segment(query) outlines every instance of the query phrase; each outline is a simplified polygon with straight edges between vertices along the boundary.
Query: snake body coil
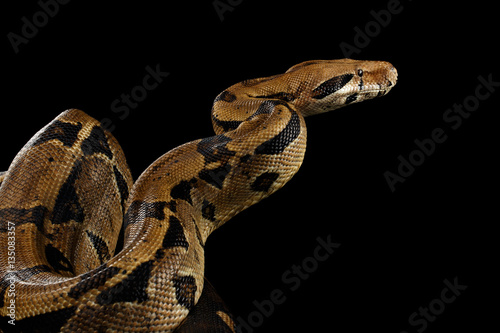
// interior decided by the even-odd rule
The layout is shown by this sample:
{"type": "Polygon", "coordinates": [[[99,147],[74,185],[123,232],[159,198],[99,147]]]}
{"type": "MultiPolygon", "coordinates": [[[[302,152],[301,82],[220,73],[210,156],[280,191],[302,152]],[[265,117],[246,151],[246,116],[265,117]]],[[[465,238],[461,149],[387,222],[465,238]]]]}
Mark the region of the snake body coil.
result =
{"type": "Polygon", "coordinates": [[[294,66],[285,73],[269,77],[243,81],[227,89],[216,97],[212,111],[212,121],[216,135],[184,144],[165,154],[147,168],[134,184],[123,153],[114,137],[84,112],[74,109],[64,112],[36,134],[17,155],[6,173],[0,173],[0,330],[4,332],[207,332],[233,332],[235,324],[209,285],[204,282],[204,245],[210,233],[240,212],[281,188],[300,169],[306,146],[306,130],[304,117],[329,111],[349,104],[384,95],[396,84],[397,72],[389,62],[343,60],[309,61],[294,66]],[[125,231],[123,245],[118,253],[114,254],[121,228],[125,231]]]}

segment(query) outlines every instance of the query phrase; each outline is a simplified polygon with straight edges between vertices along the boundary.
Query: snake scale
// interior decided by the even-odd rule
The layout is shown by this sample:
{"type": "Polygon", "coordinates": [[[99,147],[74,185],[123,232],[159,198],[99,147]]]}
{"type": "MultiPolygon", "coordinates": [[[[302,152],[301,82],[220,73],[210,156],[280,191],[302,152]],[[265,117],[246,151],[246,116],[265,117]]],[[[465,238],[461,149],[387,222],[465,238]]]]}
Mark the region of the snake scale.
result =
{"type": "Polygon", "coordinates": [[[235,215],[281,188],[298,170],[303,160],[306,144],[306,129],[304,117],[330,111],[346,105],[384,95],[397,83],[397,70],[388,62],[343,59],[310,61],[295,65],[282,74],[243,81],[226,89],[215,98],[211,115],[215,135],[187,143],[171,150],[150,165],[134,183],[123,153],[115,138],[94,119],[80,110],[72,109],[65,111],[37,133],[20,151],[6,172],[0,174],[0,331],[8,332],[235,332],[235,326],[231,316],[213,289],[204,279],[204,246],[208,236],[235,215]]]}

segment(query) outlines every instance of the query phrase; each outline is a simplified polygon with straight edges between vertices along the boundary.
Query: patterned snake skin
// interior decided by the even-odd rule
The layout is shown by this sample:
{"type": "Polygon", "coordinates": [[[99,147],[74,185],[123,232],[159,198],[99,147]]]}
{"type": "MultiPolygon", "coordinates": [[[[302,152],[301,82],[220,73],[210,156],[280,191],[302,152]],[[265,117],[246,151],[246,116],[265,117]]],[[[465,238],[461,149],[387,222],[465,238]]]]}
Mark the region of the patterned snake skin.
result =
{"type": "Polygon", "coordinates": [[[230,87],[216,97],[212,111],[212,121],[216,135],[184,144],[168,152],[148,167],[134,183],[120,147],[114,137],[101,127],[100,123],[83,112],[75,109],[64,112],[37,133],[17,155],[7,171],[0,175],[0,332],[174,332],[235,332],[235,326],[231,316],[213,289],[204,279],[204,245],[210,233],[240,212],[278,190],[297,172],[302,162],[306,145],[306,129],[304,117],[333,110],[349,104],[384,95],[397,83],[397,72],[390,63],[344,59],[330,61],[309,61],[293,66],[284,74],[244,81],[230,87]]]}

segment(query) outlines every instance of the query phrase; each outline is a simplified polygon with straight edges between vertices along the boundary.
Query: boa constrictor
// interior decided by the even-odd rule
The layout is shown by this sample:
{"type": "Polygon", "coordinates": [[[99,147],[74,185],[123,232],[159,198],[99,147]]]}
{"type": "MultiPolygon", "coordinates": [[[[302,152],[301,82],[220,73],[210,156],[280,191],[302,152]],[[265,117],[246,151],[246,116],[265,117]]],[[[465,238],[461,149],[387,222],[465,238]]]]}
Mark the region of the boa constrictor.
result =
{"type": "Polygon", "coordinates": [[[165,154],[147,168],[134,184],[123,153],[114,137],[84,112],[74,109],[64,112],[36,134],[17,155],[6,173],[0,174],[0,327],[3,332],[196,332],[234,332],[235,324],[210,285],[204,281],[204,245],[210,233],[240,212],[281,188],[300,169],[306,146],[306,131],[304,117],[329,111],[357,102],[384,95],[397,83],[397,70],[388,62],[343,60],[307,61],[291,67],[285,74],[243,81],[225,90],[216,97],[212,111],[212,121],[216,135],[184,144],[165,154]],[[119,241],[120,229],[124,238],[119,241]]]}

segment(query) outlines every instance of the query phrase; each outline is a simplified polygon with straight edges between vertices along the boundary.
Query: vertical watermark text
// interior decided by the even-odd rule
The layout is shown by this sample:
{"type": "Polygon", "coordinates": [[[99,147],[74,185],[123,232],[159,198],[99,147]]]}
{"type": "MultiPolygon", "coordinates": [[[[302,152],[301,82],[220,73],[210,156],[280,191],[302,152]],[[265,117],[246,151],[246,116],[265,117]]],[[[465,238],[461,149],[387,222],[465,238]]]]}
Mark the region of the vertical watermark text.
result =
{"type": "Polygon", "coordinates": [[[11,325],[15,325],[16,315],[16,276],[14,272],[15,268],[16,258],[15,254],[16,252],[16,244],[15,223],[8,221],[7,224],[7,275],[5,279],[8,283],[7,294],[7,298],[8,302],[7,309],[8,313],[7,316],[11,319],[7,321],[11,325]]]}

